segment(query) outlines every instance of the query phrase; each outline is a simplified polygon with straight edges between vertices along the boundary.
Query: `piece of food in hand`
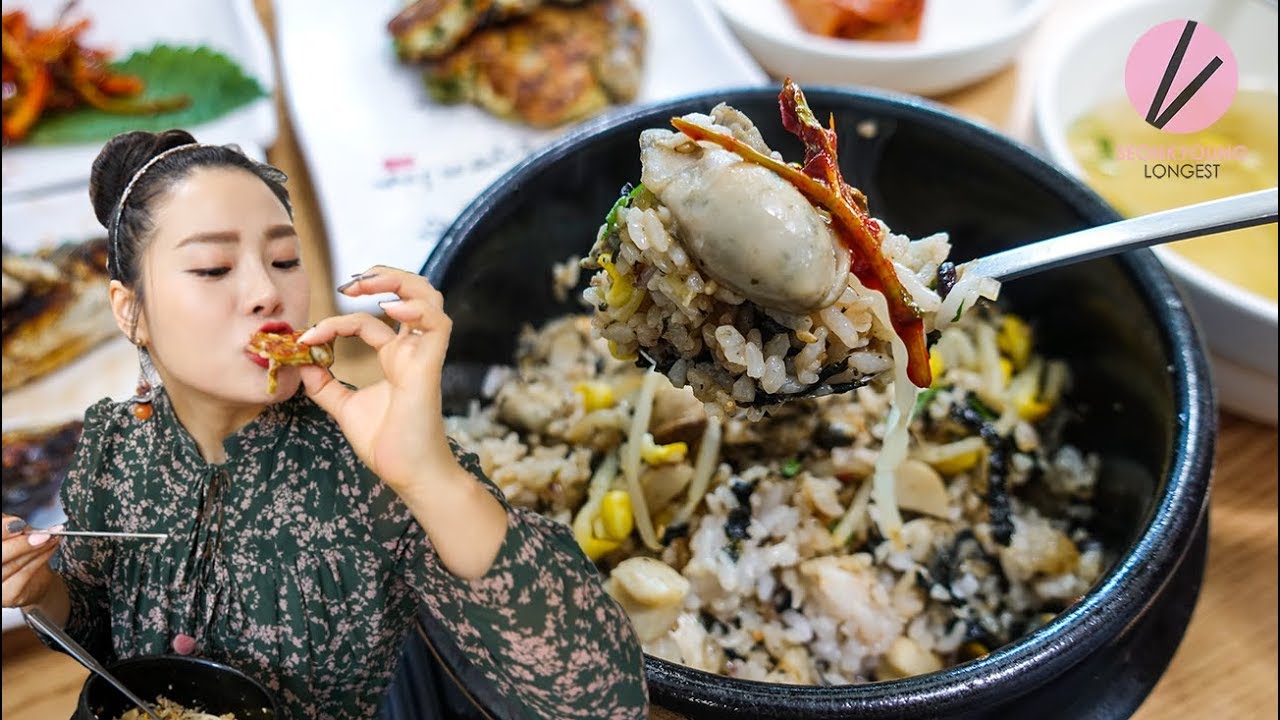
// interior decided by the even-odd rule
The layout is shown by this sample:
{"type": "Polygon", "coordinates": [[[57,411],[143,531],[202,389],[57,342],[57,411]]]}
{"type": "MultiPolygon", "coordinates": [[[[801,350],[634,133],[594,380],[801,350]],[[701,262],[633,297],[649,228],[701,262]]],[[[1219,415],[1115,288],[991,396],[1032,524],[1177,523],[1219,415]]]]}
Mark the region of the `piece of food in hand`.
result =
{"type": "Polygon", "coordinates": [[[335,359],[332,343],[312,345],[303,344],[297,340],[305,331],[286,331],[280,332],[259,331],[252,336],[247,347],[248,351],[266,361],[268,383],[267,388],[268,394],[274,394],[277,388],[277,375],[280,367],[287,366],[318,365],[322,367],[330,367],[335,359]]]}
{"type": "Polygon", "coordinates": [[[32,27],[24,11],[15,10],[4,13],[2,22],[4,98],[3,103],[3,140],[6,144],[23,140],[47,111],[67,111],[86,106],[114,114],[136,115],[163,112],[188,106],[190,99],[184,96],[141,100],[144,85],[140,78],[112,70],[107,51],[88,48],[81,44],[80,37],[89,27],[88,19],[70,20],[65,10],[53,26],[42,29],[32,27]]]}
{"type": "Polygon", "coordinates": [[[434,97],[441,102],[472,102],[499,116],[516,119],[537,127],[549,127],[590,116],[613,104],[634,100],[641,81],[645,36],[644,16],[625,0],[598,0],[573,7],[543,5],[517,21],[481,28],[447,56],[427,68],[425,77],[434,97]]]}
{"type": "Polygon", "coordinates": [[[917,41],[925,4],[924,0],[787,0],[789,6],[802,27],[809,32],[827,37],[873,41],[917,41]]]}
{"type": "Polygon", "coordinates": [[[640,135],[642,182],[611,209],[583,266],[595,271],[584,297],[594,308],[593,325],[618,357],[654,365],[677,386],[690,386],[697,398],[730,413],[737,406],[758,410],[791,399],[847,391],[893,371],[905,413],[911,406],[913,386],[924,388],[932,383],[925,333],[952,323],[981,296],[994,300],[999,286],[994,280],[957,276],[946,260],[950,247],[944,233],[912,242],[870,215],[864,195],[844,182],[839,172],[836,133],[818,124],[798,87],[788,80],[780,96],[783,126],[804,141],[804,164],[788,164],[770,149],[749,117],[721,103],[709,115],[693,114],[672,120],[678,132],[651,128],[640,135]]]}
{"type": "Polygon", "coordinates": [[[3,458],[3,512],[8,515],[25,516],[50,502],[57,494],[73,458],[84,424],[78,420],[60,424],[9,431],[0,436],[3,458]]]}
{"type": "Polygon", "coordinates": [[[109,277],[106,268],[107,240],[97,240],[68,244],[30,254],[11,254],[6,247],[3,256],[3,391],[8,391],[64,365],[118,332],[108,299],[109,277]]]}

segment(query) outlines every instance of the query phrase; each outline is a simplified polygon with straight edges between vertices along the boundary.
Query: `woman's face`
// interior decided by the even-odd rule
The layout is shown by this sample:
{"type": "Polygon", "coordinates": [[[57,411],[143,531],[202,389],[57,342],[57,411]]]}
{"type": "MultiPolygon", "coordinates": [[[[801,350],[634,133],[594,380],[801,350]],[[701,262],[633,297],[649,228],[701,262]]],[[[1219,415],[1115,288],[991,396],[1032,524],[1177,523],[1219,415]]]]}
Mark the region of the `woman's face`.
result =
{"type": "Polygon", "coordinates": [[[276,393],[267,395],[265,371],[260,359],[245,350],[251,335],[260,330],[275,332],[302,329],[309,315],[309,284],[301,264],[300,243],[286,209],[263,181],[244,169],[199,167],[157,199],[152,208],[153,232],[144,254],[140,280],[145,292],[137,330],[170,392],[188,390],[233,403],[260,404],[293,396],[300,382],[296,368],[281,368],[276,393]]]}

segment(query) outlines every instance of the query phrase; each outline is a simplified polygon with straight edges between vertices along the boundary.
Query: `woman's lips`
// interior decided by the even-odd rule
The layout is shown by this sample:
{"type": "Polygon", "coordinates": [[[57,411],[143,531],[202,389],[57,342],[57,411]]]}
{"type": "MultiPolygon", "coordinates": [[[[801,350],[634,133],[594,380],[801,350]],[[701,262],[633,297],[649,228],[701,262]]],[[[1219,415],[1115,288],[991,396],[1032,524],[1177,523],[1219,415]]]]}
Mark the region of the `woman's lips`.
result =
{"type": "Polygon", "coordinates": [[[284,322],[270,322],[261,326],[257,332],[264,333],[284,334],[293,332],[292,326],[288,323],[284,322]]]}
{"type": "Polygon", "coordinates": [[[269,367],[269,362],[267,358],[262,357],[256,353],[246,350],[245,355],[250,361],[265,369],[269,367]]]}

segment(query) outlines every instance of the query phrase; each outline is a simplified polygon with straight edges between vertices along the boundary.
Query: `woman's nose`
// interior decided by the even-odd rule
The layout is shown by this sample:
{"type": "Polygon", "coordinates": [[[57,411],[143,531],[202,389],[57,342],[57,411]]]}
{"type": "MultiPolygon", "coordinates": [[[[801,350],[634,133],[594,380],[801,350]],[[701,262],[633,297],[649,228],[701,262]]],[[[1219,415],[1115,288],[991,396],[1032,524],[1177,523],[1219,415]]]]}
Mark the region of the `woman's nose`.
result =
{"type": "Polygon", "coordinates": [[[252,314],[269,316],[277,314],[282,310],[282,295],[274,280],[264,267],[259,272],[255,273],[250,287],[246,295],[247,303],[252,314]]]}

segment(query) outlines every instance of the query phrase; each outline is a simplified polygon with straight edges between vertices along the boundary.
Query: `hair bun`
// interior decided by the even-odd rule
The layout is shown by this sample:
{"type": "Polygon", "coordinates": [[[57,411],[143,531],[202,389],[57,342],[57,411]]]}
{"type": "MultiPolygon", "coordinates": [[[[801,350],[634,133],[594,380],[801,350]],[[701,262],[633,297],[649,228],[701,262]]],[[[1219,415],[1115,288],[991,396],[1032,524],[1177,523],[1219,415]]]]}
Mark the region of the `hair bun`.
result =
{"type": "Polygon", "coordinates": [[[157,133],[142,131],[131,131],[114,136],[105,144],[92,164],[89,193],[96,217],[103,227],[109,229],[122,194],[135,173],[158,154],[178,146],[195,143],[195,138],[186,131],[175,129],[157,133]]]}

